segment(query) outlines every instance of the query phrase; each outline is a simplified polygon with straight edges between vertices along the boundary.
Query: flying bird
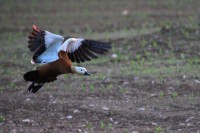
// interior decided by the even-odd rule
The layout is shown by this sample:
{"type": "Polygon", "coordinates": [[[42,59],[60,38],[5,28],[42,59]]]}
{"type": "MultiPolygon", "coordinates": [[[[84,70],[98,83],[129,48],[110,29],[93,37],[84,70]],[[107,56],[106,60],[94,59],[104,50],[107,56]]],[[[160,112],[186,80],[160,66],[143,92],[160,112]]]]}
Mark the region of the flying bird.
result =
{"type": "Polygon", "coordinates": [[[111,44],[108,42],[101,42],[88,39],[80,38],[70,38],[64,39],[64,37],[63,36],[52,33],[46,30],[42,30],[35,25],[33,25],[29,36],[28,37],[28,47],[30,51],[34,53],[32,58],[31,61],[32,64],[43,64],[36,69],[37,70],[30,71],[24,74],[24,80],[27,81],[32,82],[30,86],[28,87],[28,91],[34,93],[36,92],[46,83],[52,82],[56,80],[58,75],[71,73],[73,74],[86,75],[86,76],[90,75],[84,67],[75,66],[71,63],[74,62],[78,63],[82,62],[89,61],[98,57],[99,54],[103,54],[108,51],[111,47],[111,44]]]}

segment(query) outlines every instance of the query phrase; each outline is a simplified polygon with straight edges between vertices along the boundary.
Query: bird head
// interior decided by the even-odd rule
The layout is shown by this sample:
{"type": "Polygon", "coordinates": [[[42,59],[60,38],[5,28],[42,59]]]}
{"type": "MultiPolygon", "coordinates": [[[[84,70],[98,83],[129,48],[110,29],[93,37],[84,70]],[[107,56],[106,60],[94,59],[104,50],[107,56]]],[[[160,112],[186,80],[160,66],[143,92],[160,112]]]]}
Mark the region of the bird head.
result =
{"type": "Polygon", "coordinates": [[[72,68],[72,72],[79,74],[80,75],[89,76],[91,75],[87,72],[86,68],[82,67],[75,66],[72,68]]]}

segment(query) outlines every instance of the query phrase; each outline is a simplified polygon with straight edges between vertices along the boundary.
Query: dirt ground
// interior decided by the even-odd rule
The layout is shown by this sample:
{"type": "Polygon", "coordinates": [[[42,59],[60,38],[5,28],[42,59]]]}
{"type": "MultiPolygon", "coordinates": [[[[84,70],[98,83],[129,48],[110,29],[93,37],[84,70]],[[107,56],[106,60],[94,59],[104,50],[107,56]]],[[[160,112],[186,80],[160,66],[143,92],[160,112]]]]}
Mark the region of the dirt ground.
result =
{"type": "Polygon", "coordinates": [[[103,132],[114,133],[200,133],[200,27],[200,1],[198,0],[128,0],[124,1],[118,0],[113,1],[83,0],[79,1],[71,0],[32,1],[22,0],[0,0],[0,7],[0,106],[0,133],[72,133],[76,132],[85,133],[99,133],[103,132]],[[35,69],[38,65],[31,65],[30,61],[32,54],[27,47],[27,37],[33,23],[39,26],[39,27],[64,36],[81,37],[112,42],[112,50],[108,53],[98,59],[86,63],[76,64],[85,67],[93,75],[89,77],[74,75],[65,75],[59,76],[57,81],[47,84],[35,94],[27,93],[27,87],[31,84],[24,81],[22,75],[26,72],[35,69]],[[113,54],[117,54],[117,58],[112,58],[113,54]]]}

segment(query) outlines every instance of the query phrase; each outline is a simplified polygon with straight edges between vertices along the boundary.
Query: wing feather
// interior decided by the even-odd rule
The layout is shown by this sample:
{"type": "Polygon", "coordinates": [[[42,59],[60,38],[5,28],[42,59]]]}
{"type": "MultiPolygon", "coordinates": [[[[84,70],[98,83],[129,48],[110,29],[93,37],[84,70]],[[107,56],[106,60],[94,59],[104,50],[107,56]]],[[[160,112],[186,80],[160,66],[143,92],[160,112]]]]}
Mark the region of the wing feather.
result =
{"type": "Polygon", "coordinates": [[[83,56],[84,60],[89,61],[91,60],[87,55],[83,49],[84,48],[79,47],[79,49],[78,49],[81,55],[83,56]]]}
{"type": "Polygon", "coordinates": [[[62,43],[64,39],[62,36],[55,34],[52,33],[48,31],[39,29],[36,25],[33,25],[32,30],[29,35],[28,38],[29,38],[28,43],[29,44],[28,47],[30,51],[34,53],[32,60],[33,63],[48,63],[54,61],[58,59],[58,53],[62,45],[62,43]]]}
{"type": "Polygon", "coordinates": [[[111,44],[106,42],[102,42],[91,40],[80,38],[70,38],[64,42],[61,48],[61,50],[65,51],[69,54],[68,55],[72,62],[76,62],[78,63],[88,61],[90,61],[92,57],[93,59],[98,58],[98,54],[103,54],[108,51],[111,47],[111,44]]]}
{"type": "Polygon", "coordinates": [[[75,53],[76,51],[78,58],[79,56],[80,62],[85,62],[85,59],[82,57],[85,57],[81,55],[80,50],[76,50],[75,53]]]}

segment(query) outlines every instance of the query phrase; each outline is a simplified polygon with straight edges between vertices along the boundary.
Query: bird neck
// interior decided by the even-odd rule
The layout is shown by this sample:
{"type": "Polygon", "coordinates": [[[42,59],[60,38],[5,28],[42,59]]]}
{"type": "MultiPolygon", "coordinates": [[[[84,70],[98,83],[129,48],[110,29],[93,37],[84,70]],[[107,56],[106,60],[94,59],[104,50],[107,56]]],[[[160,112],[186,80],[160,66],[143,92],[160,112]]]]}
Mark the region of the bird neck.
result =
{"type": "Polygon", "coordinates": [[[72,65],[71,66],[71,71],[72,73],[76,73],[75,67],[77,67],[72,65]]]}

